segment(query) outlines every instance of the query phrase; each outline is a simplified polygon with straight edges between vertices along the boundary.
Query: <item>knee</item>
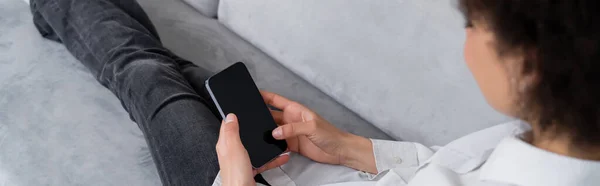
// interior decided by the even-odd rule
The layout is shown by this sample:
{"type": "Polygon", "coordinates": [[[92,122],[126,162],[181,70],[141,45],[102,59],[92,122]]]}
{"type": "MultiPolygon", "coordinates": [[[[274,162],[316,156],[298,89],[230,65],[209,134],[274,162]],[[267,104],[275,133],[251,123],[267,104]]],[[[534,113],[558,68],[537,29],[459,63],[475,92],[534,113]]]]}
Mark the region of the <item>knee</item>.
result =
{"type": "MultiPolygon", "coordinates": [[[[180,76],[174,67],[160,63],[155,60],[137,60],[131,62],[119,70],[110,72],[112,76],[110,79],[109,87],[122,101],[127,110],[131,111],[139,104],[150,106],[161,101],[177,90],[181,90],[180,76]]],[[[138,108],[138,111],[151,108],[138,108]]],[[[108,73],[103,74],[108,76],[108,73]]]]}
{"type": "Polygon", "coordinates": [[[119,78],[121,82],[127,82],[133,85],[137,85],[154,84],[161,83],[165,81],[164,79],[168,79],[177,78],[178,73],[174,65],[169,64],[165,63],[161,63],[156,60],[146,59],[148,60],[137,60],[127,64],[121,73],[117,74],[116,78],[119,78]]]}

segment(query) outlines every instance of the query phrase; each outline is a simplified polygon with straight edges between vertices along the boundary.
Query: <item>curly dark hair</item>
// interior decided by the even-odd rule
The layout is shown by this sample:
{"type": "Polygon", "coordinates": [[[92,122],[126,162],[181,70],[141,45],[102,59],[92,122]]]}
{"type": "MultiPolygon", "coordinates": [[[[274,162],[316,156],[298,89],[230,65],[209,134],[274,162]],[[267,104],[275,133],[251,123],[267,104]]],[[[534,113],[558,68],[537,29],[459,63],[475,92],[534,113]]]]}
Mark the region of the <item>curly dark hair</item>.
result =
{"type": "Polygon", "coordinates": [[[575,146],[600,146],[600,1],[596,0],[459,0],[459,7],[467,20],[467,27],[471,26],[472,21],[481,21],[495,35],[497,48],[500,56],[514,54],[523,55],[522,74],[534,74],[535,80],[519,97],[525,107],[518,117],[528,121],[535,121],[543,131],[551,130],[556,135],[564,135],[570,138],[575,146]]]}

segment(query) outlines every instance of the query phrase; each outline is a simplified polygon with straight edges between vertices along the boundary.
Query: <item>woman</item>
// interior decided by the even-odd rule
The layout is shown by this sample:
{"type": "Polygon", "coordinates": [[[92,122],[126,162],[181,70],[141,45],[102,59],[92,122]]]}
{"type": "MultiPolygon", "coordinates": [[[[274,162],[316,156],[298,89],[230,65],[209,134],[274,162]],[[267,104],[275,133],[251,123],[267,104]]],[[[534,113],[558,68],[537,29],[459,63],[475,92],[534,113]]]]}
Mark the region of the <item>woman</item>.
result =
{"type": "Polygon", "coordinates": [[[64,44],[69,51],[86,66],[102,85],[110,89],[121,101],[126,110],[144,133],[163,185],[255,185],[253,176],[260,171],[270,185],[314,185],[319,184],[364,185],[597,185],[600,181],[600,99],[600,74],[599,57],[600,27],[595,24],[600,16],[597,0],[558,0],[551,2],[544,0],[461,0],[460,4],[467,19],[465,51],[465,59],[488,102],[499,112],[522,119],[530,124],[512,123],[496,126],[464,137],[436,150],[428,148],[416,143],[373,140],[340,131],[304,106],[272,93],[263,92],[263,97],[267,103],[283,110],[273,112],[274,119],[281,125],[272,133],[275,138],[287,141],[290,150],[301,155],[283,156],[257,170],[252,170],[247,153],[239,140],[238,125],[235,115],[229,114],[219,129],[218,117],[214,115],[202,89],[204,80],[210,73],[188,61],[178,57],[163,47],[156,31],[140,6],[133,0],[31,0],[31,7],[36,27],[44,37],[64,44]],[[297,168],[283,173],[284,168],[297,168]],[[214,178],[220,169],[220,177],[214,178]]]}
{"type": "MultiPolygon", "coordinates": [[[[266,102],[282,110],[273,114],[275,119],[283,124],[273,131],[274,138],[287,140],[291,151],[296,152],[317,162],[344,166],[374,174],[363,181],[341,178],[331,185],[537,185],[541,186],[560,185],[569,186],[600,185],[600,24],[600,2],[593,0],[560,0],[554,1],[532,0],[460,0],[460,6],[466,18],[466,38],[464,50],[465,60],[489,104],[501,113],[521,119],[529,124],[516,122],[497,126],[468,135],[436,151],[414,143],[373,140],[340,131],[306,107],[271,93],[262,93],[266,102]],[[397,163],[399,157],[403,162],[397,163]]],[[[230,114],[224,122],[217,147],[223,185],[255,185],[248,158],[239,140],[235,116],[230,114]]],[[[298,185],[313,185],[306,180],[293,180],[298,185]]],[[[336,168],[328,170],[305,170],[321,173],[328,173],[336,168]]]]}

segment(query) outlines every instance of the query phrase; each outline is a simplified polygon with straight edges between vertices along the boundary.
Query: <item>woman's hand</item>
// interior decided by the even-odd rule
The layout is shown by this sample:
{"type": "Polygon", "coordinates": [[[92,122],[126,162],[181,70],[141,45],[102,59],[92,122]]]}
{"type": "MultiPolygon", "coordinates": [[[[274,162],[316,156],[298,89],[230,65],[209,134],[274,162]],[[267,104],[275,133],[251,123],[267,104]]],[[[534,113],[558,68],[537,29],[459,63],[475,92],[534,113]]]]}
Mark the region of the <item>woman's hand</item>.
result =
{"type": "Polygon", "coordinates": [[[267,104],[279,109],[283,111],[271,111],[276,122],[280,126],[273,131],[273,138],[281,140],[286,139],[289,149],[313,160],[318,162],[337,165],[344,165],[353,168],[373,173],[377,173],[373,152],[372,142],[369,139],[348,133],[340,130],[306,107],[296,102],[291,101],[279,95],[265,91],[261,91],[263,98],[267,104]]]}
{"type": "Polygon", "coordinates": [[[255,185],[254,176],[259,173],[285,164],[289,159],[289,155],[283,155],[272,161],[259,169],[253,170],[248,154],[240,139],[239,132],[239,126],[237,118],[234,114],[228,114],[225,120],[222,122],[218,141],[216,147],[221,172],[220,173],[222,184],[224,186],[251,186],[255,185]]]}

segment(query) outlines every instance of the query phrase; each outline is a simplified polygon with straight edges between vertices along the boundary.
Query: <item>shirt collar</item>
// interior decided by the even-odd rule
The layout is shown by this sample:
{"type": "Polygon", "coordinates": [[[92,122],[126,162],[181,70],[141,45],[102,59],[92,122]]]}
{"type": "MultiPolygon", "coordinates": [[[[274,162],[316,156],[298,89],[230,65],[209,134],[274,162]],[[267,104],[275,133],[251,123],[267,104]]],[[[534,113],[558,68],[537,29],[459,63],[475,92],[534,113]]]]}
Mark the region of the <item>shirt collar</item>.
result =
{"type": "Polygon", "coordinates": [[[484,181],[488,181],[528,186],[596,186],[600,181],[600,161],[591,161],[573,158],[560,155],[537,148],[525,142],[516,136],[512,136],[504,139],[499,144],[481,169],[480,179],[484,181]]]}

